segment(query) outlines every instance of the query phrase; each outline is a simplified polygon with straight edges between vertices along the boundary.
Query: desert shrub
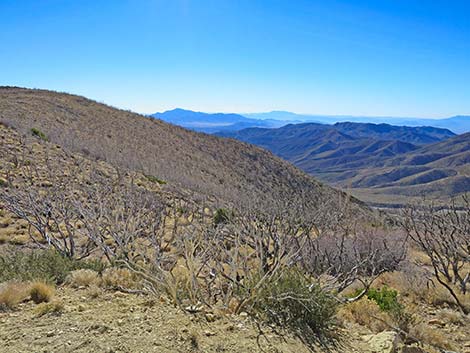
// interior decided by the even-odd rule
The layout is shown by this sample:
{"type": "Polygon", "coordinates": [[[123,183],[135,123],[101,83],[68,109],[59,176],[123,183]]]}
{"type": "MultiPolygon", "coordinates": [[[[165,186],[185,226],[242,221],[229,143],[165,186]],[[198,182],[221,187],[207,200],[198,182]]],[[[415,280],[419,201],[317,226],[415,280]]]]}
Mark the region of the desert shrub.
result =
{"type": "Polygon", "coordinates": [[[167,184],[168,183],[164,180],[158,178],[152,175],[145,175],[146,179],[153,183],[157,183],[161,185],[167,184]]]}
{"type": "Polygon", "coordinates": [[[0,285],[0,310],[5,309],[11,309],[24,300],[30,295],[28,291],[29,287],[27,284],[20,282],[11,282],[9,283],[5,283],[0,285]]]}
{"type": "Polygon", "coordinates": [[[94,299],[99,298],[102,293],[102,289],[96,285],[94,284],[92,284],[92,285],[88,287],[87,293],[86,293],[89,298],[94,299]]]}
{"type": "Polygon", "coordinates": [[[92,269],[100,273],[103,270],[104,264],[98,261],[80,261],[74,260],[61,256],[58,252],[51,250],[40,250],[28,252],[24,252],[18,251],[13,248],[6,251],[0,255],[0,282],[13,280],[22,281],[42,280],[48,282],[60,284],[64,282],[67,276],[71,271],[83,268],[92,269]]]}
{"type": "Polygon", "coordinates": [[[113,289],[126,288],[135,288],[137,285],[137,279],[135,275],[127,269],[121,268],[107,268],[102,274],[102,283],[104,287],[113,289]]]}
{"type": "Polygon", "coordinates": [[[342,321],[351,322],[355,322],[362,326],[368,327],[372,331],[377,333],[382,331],[388,329],[392,321],[388,314],[382,311],[379,307],[376,302],[365,297],[364,297],[359,300],[354,302],[343,305],[338,312],[338,316],[342,321]]]}
{"type": "Polygon", "coordinates": [[[230,212],[229,210],[222,208],[218,208],[220,209],[217,209],[213,219],[215,225],[227,223],[229,222],[231,217],[230,212]]]}
{"type": "Polygon", "coordinates": [[[399,302],[398,297],[398,293],[396,290],[392,289],[385,285],[381,289],[374,288],[370,288],[366,294],[368,299],[373,300],[379,307],[383,311],[387,312],[390,316],[395,324],[399,326],[402,329],[406,330],[411,320],[411,316],[405,311],[405,307],[399,302]]]}
{"type": "Polygon", "coordinates": [[[312,343],[321,337],[329,336],[334,325],[334,318],[337,306],[335,300],[327,293],[322,290],[319,286],[312,284],[310,279],[304,273],[294,268],[284,270],[272,278],[254,294],[254,299],[252,307],[254,312],[263,317],[269,322],[273,323],[282,327],[286,327],[303,339],[308,343],[312,343]]]}
{"type": "Polygon", "coordinates": [[[54,301],[50,302],[45,302],[38,305],[34,310],[35,313],[37,317],[41,317],[47,314],[59,315],[63,313],[64,309],[64,306],[62,302],[58,301],[54,301]]]}
{"type": "Polygon", "coordinates": [[[32,135],[37,137],[44,141],[48,141],[48,138],[43,132],[36,128],[32,128],[31,131],[32,135]]]}
{"type": "Polygon", "coordinates": [[[66,283],[74,287],[88,287],[92,285],[98,285],[100,280],[99,275],[96,271],[89,269],[80,269],[72,271],[66,278],[66,283]]]}
{"type": "Polygon", "coordinates": [[[391,312],[404,309],[403,307],[398,301],[398,293],[396,290],[388,288],[387,286],[383,286],[381,289],[371,288],[367,291],[367,297],[370,299],[375,301],[380,308],[380,309],[384,311],[391,312]]]}
{"type": "Polygon", "coordinates": [[[53,297],[55,292],[54,287],[46,283],[39,281],[32,283],[29,290],[31,298],[32,299],[34,303],[39,304],[45,302],[49,302],[52,298],[53,297]]]}

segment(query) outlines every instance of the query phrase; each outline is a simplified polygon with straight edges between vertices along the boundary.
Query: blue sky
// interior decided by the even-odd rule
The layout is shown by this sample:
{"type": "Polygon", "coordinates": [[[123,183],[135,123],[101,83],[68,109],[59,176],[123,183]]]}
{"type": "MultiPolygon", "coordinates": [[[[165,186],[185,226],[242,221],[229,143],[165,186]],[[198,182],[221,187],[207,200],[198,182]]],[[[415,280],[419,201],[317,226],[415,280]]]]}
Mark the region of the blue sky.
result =
{"type": "Polygon", "coordinates": [[[433,117],[441,117],[470,113],[470,5],[469,1],[375,0],[340,1],[220,0],[79,0],[0,0],[0,84],[52,89],[79,94],[120,107],[147,113],[178,107],[204,111],[251,112],[275,110],[288,110],[301,113],[433,117]]]}

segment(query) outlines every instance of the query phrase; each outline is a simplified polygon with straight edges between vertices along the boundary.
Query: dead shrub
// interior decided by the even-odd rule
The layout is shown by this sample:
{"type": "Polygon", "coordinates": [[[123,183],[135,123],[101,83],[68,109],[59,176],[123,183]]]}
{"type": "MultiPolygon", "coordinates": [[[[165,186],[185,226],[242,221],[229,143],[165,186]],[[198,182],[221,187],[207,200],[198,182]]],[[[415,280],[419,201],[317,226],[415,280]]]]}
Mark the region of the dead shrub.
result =
{"type": "Polygon", "coordinates": [[[81,287],[89,287],[93,285],[99,285],[100,279],[98,274],[96,271],[88,269],[82,269],[76,270],[71,272],[66,279],[66,283],[76,288],[81,287]]]}
{"type": "Polygon", "coordinates": [[[116,289],[123,288],[135,288],[137,285],[137,279],[135,275],[127,269],[121,268],[108,268],[103,272],[102,277],[102,285],[106,288],[116,289]]]}
{"type": "Polygon", "coordinates": [[[446,323],[460,326],[464,326],[465,324],[469,322],[469,318],[461,313],[453,310],[447,309],[443,309],[445,310],[442,310],[437,313],[437,317],[441,320],[446,323]]]}
{"type": "Polygon", "coordinates": [[[36,304],[47,302],[51,302],[50,301],[54,295],[55,292],[54,287],[44,282],[37,281],[32,283],[29,290],[31,298],[36,304]]]}
{"type": "Polygon", "coordinates": [[[388,314],[380,310],[379,306],[374,301],[367,298],[368,297],[364,297],[359,300],[345,305],[338,310],[338,318],[343,321],[355,322],[360,325],[368,327],[372,331],[376,333],[386,330],[392,324],[391,319],[388,314]]]}
{"type": "MultiPolygon", "coordinates": [[[[435,284],[432,284],[423,290],[423,294],[426,302],[430,305],[437,307],[461,307],[465,309],[466,311],[470,310],[470,295],[464,295],[460,293],[455,293],[455,296],[459,299],[460,306],[457,303],[454,296],[451,295],[447,288],[446,288],[439,283],[435,284]]],[[[451,284],[447,285],[452,288],[454,286],[451,284]]]]}
{"type": "Polygon", "coordinates": [[[442,330],[435,329],[424,323],[418,323],[411,328],[409,332],[411,336],[417,339],[422,342],[438,347],[442,349],[453,349],[452,345],[441,331],[442,330]]]}

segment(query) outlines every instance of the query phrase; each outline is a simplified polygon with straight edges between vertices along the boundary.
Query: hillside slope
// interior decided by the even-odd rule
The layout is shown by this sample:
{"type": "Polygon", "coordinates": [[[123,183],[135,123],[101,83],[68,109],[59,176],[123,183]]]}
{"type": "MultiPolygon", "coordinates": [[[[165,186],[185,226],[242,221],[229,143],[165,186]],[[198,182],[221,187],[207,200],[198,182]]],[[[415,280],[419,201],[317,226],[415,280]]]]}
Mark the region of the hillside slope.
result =
{"type": "Polygon", "coordinates": [[[0,121],[15,128],[24,133],[31,134],[31,128],[38,129],[46,135],[50,141],[60,145],[68,150],[81,153],[88,157],[104,160],[115,166],[140,171],[166,181],[171,186],[187,189],[197,192],[200,198],[215,200],[220,204],[255,205],[259,208],[271,209],[275,206],[285,207],[291,201],[307,200],[311,207],[321,204],[339,202],[343,194],[322,184],[285,161],[275,157],[271,153],[250,145],[209,135],[197,133],[151,118],[113,108],[79,96],[42,90],[0,87],[0,121]]]}
{"type": "Polygon", "coordinates": [[[420,196],[424,195],[429,198],[443,199],[456,196],[470,191],[470,133],[463,134],[442,142],[422,147],[414,151],[397,157],[383,160],[382,165],[372,168],[358,170],[355,176],[347,181],[352,187],[360,189],[358,195],[369,189],[369,193],[376,195],[420,196]]]}

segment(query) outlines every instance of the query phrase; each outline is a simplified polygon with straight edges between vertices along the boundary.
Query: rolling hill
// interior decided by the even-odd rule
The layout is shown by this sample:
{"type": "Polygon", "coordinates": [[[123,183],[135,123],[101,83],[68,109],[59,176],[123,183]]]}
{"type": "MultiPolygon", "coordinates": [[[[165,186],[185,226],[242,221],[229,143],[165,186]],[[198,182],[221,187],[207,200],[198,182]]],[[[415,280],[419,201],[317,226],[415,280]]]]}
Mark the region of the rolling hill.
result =
{"type": "Polygon", "coordinates": [[[261,146],[290,161],[302,169],[328,183],[346,189],[363,200],[372,204],[393,203],[406,203],[410,197],[419,197],[423,195],[434,198],[449,198],[470,190],[470,134],[456,136],[448,130],[430,127],[401,127],[384,124],[342,123],[327,125],[312,123],[293,124],[277,129],[247,129],[230,133],[226,132],[219,135],[234,138],[261,146]]]}
{"type": "MultiPolygon", "coordinates": [[[[305,200],[312,209],[320,204],[340,202],[346,195],[321,183],[290,164],[262,149],[236,141],[198,133],[151,118],[107,106],[79,96],[42,90],[35,90],[3,86],[0,90],[0,122],[26,135],[31,135],[31,129],[37,129],[52,142],[73,153],[79,153],[90,159],[102,160],[116,167],[138,171],[146,175],[152,175],[168,183],[165,187],[193,193],[191,197],[216,203],[220,205],[247,205],[267,210],[288,205],[293,200],[305,200]]],[[[357,209],[366,210],[358,202],[357,209]]]]}

